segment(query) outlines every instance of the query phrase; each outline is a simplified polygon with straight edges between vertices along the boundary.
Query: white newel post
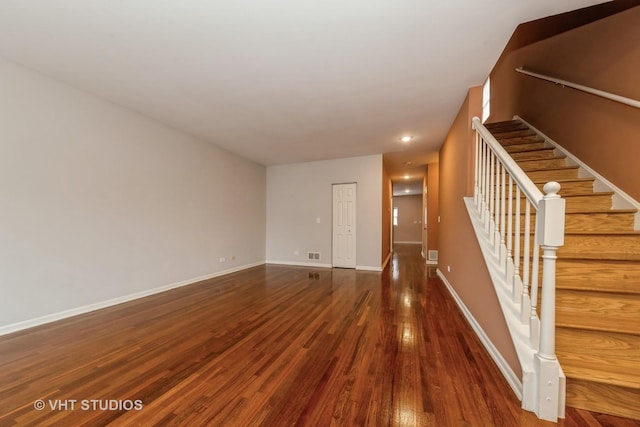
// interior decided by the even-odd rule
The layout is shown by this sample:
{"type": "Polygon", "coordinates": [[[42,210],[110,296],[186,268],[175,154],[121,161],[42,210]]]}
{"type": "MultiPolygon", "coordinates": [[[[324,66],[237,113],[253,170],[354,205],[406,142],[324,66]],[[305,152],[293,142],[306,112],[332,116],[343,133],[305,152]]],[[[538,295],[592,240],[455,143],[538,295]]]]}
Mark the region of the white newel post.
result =
{"type": "Polygon", "coordinates": [[[536,222],[540,229],[537,234],[543,253],[543,270],[541,290],[542,294],[540,322],[540,342],[534,361],[534,367],[536,374],[536,413],[539,418],[553,421],[557,421],[558,416],[564,416],[564,407],[563,384],[560,384],[560,367],[555,354],[555,281],[556,255],[558,248],[564,244],[564,225],[565,201],[557,194],[561,186],[556,182],[548,182],[543,188],[545,195],[539,204],[538,214],[541,220],[536,222]]]}

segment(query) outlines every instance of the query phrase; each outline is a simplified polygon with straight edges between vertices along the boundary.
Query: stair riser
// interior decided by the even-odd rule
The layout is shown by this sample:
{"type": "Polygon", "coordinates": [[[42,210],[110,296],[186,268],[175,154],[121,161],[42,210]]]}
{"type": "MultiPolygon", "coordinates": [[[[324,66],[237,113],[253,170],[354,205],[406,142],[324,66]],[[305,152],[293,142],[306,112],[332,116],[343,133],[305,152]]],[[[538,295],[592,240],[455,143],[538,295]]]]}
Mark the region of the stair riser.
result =
{"type": "Polygon", "coordinates": [[[594,383],[587,381],[580,381],[567,378],[567,384],[566,401],[567,405],[577,408],[586,409],[592,411],[601,412],[623,417],[635,419],[640,419],[640,390],[594,383]]]}
{"type": "MultiPolygon", "coordinates": [[[[632,334],[624,334],[611,332],[605,333],[579,329],[558,327],[556,330],[556,349],[558,353],[586,355],[592,358],[597,358],[602,359],[597,363],[607,363],[607,359],[614,358],[624,360],[629,360],[630,355],[640,355],[640,336],[632,334]]],[[[640,363],[640,359],[637,356],[633,361],[640,363]]]]}
{"type": "Polygon", "coordinates": [[[528,131],[528,126],[521,124],[511,124],[513,125],[495,126],[491,127],[485,125],[491,132],[496,137],[502,133],[509,132],[528,131]]]}
{"type": "MultiPolygon", "coordinates": [[[[565,217],[565,232],[624,232],[632,229],[634,222],[634,215],[630,213],[569,213],[565,217]]],[[[535,225],[535,215],[531,215],[531,223],[535,225]]],[[[525,219],[525,215],[521,213],[521,224],[523,224],[525,219]]]]}
{"type": "MultiPolygon", "coordinates": [[[[569,234],[565,234],[564,245],[559,248],[557,253],[559,258],[572,259],[599,260],[617,260],[640,261],[640,235],[626,236],[611,235],[569,234]]],[[[532,224],[529,246],[529,254],[532,254],[534,237],[532,224]]],[[[524,254],[524,237],[521,233],[520,242],[520,253],[524,254]]]]}
{"type": "Polygon", "coordinates": [[[531,170],[542,169],[552,169],[564,167],[566,166],[566,158],[553,158],[551,159],[543,159],[537,160],[519,161],[517,162],[522,169],[522,170],[526,172],[531,170]]]}
{"type": "Polygon", "coordinates": [[[631,213],[618,213],[614,214],[602,213],[571,213],[566,215],[564,221],[565,231],[569,233],[573,231],[597,231],[601,232],[620,231],[627,231],[633,229],[634,215],[631,213]]]}
{"type": "Polygon", "coordinates": [[[511,120],[496,122],[489,122],[484,124],[484,125],[487,129],[492,130],[498,128],[513,126],[527,126],[519,120],[511,120]]]}
{"type": "Polygon", "coordinates": [[[546,147],[544,142],[531,142],[527,143],[512,145],[507,145],[503,148],[509,153],[525,152],[528,151],[539,150],[546,147]]]}
{"type": "Polygon", "coordinates": [[[565,290],[558,289],[556,293],[556,325],[562,327],[579,328],[597,331],[608,331],[629,334],[640,334],[640,295],[601,293],[593,292],[565,290]]]}
{"type": "Polygon", "coordinates": [[[607,210],[611,209],[612,203],[611,195],[592,195],[590,196],[583,196],[569,197],[565,198],[566,202],[566,208],[565,212],[569,213],[607,210]]]}
{"type": "MultiPolygon", "coordinates": [[[[585,196],[598,195],[598,193],[594,193],[593,188],[593,181],[565,181],[567,182],[560,182],[561,188],[558,194],[563,197],[570,196],[585,196]]],[[[535,182],[536,187],[543,192],[544,185],[549,181],[542,182],[535,182]]],[[[505,185],[506,197],[508,197],[508,178],[505,178],[505,185]]],[[[513,184],[513,193],[515,197],[515,184],[513,184]]],[[[494,188],[498,185],[494,184],[494,188]]]]}
{"type": "Polygon", "coordinates": [[[530,171],[526,173],[531,179],[535,181],[539,180],[554,181],[564,179],[573,179],[578,178],[578,170],[573,168],[568,169],[563,169],[544,171],[530,171]]]}
{"type": "Polygon", "coordinates": [[[514,153],[512,154],[512,158],[517,161],[521,161],[539,159],[544,159],[551,158],[555,156],[553,149],[543,149],[545,150],[540,150],[528,152],[514,153]]]}
{"type": "MultiPolygon", "coordinates": [[[[561,196],[578,195],[590,194],[593,193],[593,181],[575,181],[571,182],[566,182],[560,183],[561,187],[559,193],[561,196]]],[[[542,183],[536,183],[536,185],[541,191],[546,183],[546,182],[542,183]]]]}
{"type": "Polygon", "coordinates": [[[586,231],[612,232],[619,231],[627,231],[633,229],[634,219],[634,215],[631,213],[618,214],[598,213],[585,214],[579,213],[570,213],[565,216],[565,232],[586,231]]]}
{"type": "Polygon", "coordinates": [[[559,249],[558,256],[568,258],[598,259],[640,261],[640,235],[616,236],[618,235],[583,235],[567,234],[565,237],[565,244],[559,249]]]}
{"type": "MultiPolygon", "coordinates": [[[[599,211],[611,209],[612,204],[611,195],[596,195],[569,197],[565,198],[566,202],[565,207],[565,213],[599,211]]],[[[521,196],[520,208],[522,214],[524,211],[526,203],[524,197],[521,196]]],[[[508,212],[508,200],[505,200],[505,205],[508,212]]],[[[508,189],[506,189],[506,198],[508,198],[508,189]]],[[[530,212],[534,213],[533,205],[530,212]]],[[[515,202],[513,210],[515,213],[515,202]]]]}
{"type": "Polygon", "coordinates": [[[514,138],[529,137],[533,137],[540,138],[535,132],[528,129],[524,129],[526,130],[522,130],[510,131],[500,132],[495,135],[496,139],[500,140],[514,138]]]}
{"type": "Polygon", "coordinates": [[[619,262],[599,260],[595,261],[589,260],[574,260],[558,259],[556,266],[556,284],[558,288],[616,292],[640,294],[640,263],[634,262],[619,262]]]}

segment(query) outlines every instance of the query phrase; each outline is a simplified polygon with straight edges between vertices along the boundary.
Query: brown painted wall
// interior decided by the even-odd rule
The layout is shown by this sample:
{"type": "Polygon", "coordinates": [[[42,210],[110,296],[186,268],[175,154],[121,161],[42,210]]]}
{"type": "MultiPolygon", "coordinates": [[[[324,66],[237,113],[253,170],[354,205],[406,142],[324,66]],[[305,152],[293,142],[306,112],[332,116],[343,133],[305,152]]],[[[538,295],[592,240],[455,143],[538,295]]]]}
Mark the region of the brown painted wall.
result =
{"type": "Polygon", "coordinates": [[[521,66],[530,70],[635,99],[640,99],[640,7],[635,7],[603,19],[514,50],[506,55],[491,73],[491,121],[507,120],[516,114],[524,118],[634,198],[640,201],[640,174],[637,169],[640,152],[640,110],[611,101],[517,73],[513,70],[521,66]]]}
{"type": "Polygon", "coordinates": [[[407,196],[395,196],[393,199],[394,208],[398,208],[398,224],[394,229],[394,243],[420,243],[422,232],[422,195],[409,195],[407,196]]]}
{"type": "Polygon", "coordinates": [[[453,287],[494,345],[517,375],[521,376],[521,368],[514,348],[493,286],[473,230],[464,202],[462,197],[472,196],[472,170],[464,167],[470,163],[474,141],[471,129],[471,118],[481,114],[481,87],[476,87],[471,89],[454,122],[440,151],[439,160],[439,213],[441,217],[438,240],[439,256],[439,269],[453,287]]]}
{"type": "Polygon", "coordinates": [[[382,248],[381,259],[381,265],[384,263],[391,252],[391,233],[392,197],[392,184],[391,179],[386,169],[383,166],[382,183],[382,228],[381,233],[382,239],[381,250],[382,248]]]}

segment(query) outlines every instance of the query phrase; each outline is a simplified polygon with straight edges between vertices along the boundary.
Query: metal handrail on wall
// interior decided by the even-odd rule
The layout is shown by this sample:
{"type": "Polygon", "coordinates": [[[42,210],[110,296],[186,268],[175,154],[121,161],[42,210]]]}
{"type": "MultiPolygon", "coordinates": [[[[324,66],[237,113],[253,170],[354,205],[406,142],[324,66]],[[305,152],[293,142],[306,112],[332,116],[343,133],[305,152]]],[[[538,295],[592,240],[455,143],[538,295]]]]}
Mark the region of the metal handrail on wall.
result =
{"type": "Polygon", "coordinates": [[[541,418],[554,421],[563,414],[564,390],[563,375],[555,354],[555,286],[556,252],[564,243],[565,200],[558,195],[560,184],[552,181],[543,186],[544,195],[476,116],[472,121],[476,136],[474,190],[474,203],[493,252],[492,256],[497,262],[513,301],[519,309],[519,319],[514,320],[529,328],[529,349],[535,354],[533,362],[533,378],[523,378],[523,385],[526,391],[522,407],[534,411],[541,418]],[[538,310],[539,272],[542,267],[540,316],[538,310]]]}
{"type": "Polygon", "coordinates": [[[640,109],[640,101],[608,92],[575,83],[560,79],[526,70],[521,67],[515,69],[515,71],[523,74],[558,84],[588,93],[611,100],[640,109]]]}

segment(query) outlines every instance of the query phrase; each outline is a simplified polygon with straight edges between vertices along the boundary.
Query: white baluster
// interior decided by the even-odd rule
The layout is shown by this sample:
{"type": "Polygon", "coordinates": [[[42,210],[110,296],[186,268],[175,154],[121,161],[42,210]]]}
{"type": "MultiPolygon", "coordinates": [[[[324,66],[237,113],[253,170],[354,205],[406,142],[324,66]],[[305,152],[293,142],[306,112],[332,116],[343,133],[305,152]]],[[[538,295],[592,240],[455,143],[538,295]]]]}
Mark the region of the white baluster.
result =
{"type": "Polygon", "coordinates": [[[494,244],[493,228],[495,224],[494,221],[494,208],[495,210],[494,201],[494,185],[495,187],[494,176],[495,169],[494,160],[494,154],[492,149],[489,154],[490,159],[489,170],[489,214],[485,222],[485,232],[489,233],[490,244],[494,244]]]}
{"type": "Polygon", "coordinates": [[[514,244],[514,249],[515,253],[514,260],[514,271],[512,289],[512,294],[514,302],[520,302],[522,288],[522,284],[520,276],[520,234],[521,230],[520,221],[520,210],[521,212],[520,203],[521,205],[520,189],[518,185],[516,185],[516,190],[515,205],[516,211],[515,215],[514,244]]]}
{"type": "Polygon", "coordinates": [[[477,208],[478,202],[478,197],[479,189],[478,184],[480,171],[479,170],[480,159],[479,156],[479,134],[476,130],[475,135],[475,147],[474,170],[474,203],[477,208]]]}
{"type": "Polygon", "coordinates": [[[500,266],[504,268],[505,267],[506,255],[505,230],[505,223],[506,219],[505,206],[506,188],[505,190],[506,178],[506,169],[502,164],[501,171],[501,190],[500,201],[501,207],[500,236],[500,266]]]}
{"type": "Polygon", "coordinates": [[[523,282],[523,292],[521,298],[521,321],[524,323],[529,320],[530,310],[529,284],[530,262],[530,210],[531,204],[527,198],[525,204],[525,213],[524,236],[523,274],[522,284],[523,282]]]}
{"type": "Polygon", "coordinates": [[[494,241],[494,252],[499,260],[500,252],[500,230],[501,208],[501,201],[500,196],[501,192],[500,181],[502,166],[501,162],[496,157],[495,184],[495,214],[494,241]]]}
{"type": "Polygon", "coordinates": [[[513,188],[513,180],[510,174],[509,176],[508,205],[508,216],[507,239],[507,257],[505,272],[506,270],[507,284],[511,290],[512,289],[513,283],[513,272],[514,268],[513,253],[513,188]]]}
{"type": "Polygon", "coordinates": [[[530,300],[531,304],[529,323],[530,331],[530,341],[533,348],[537,349],[539,342],[539,336],[540,322],[537,313],[537,307],[539,283],[539,268],[540,260],[538,239],[539,241],[538,232],[539,232],[538,221],[539,216],[536,214],[536,223],[534,239],[533,256],[533,261],[530,291],[531,296],[530,300]]]}

